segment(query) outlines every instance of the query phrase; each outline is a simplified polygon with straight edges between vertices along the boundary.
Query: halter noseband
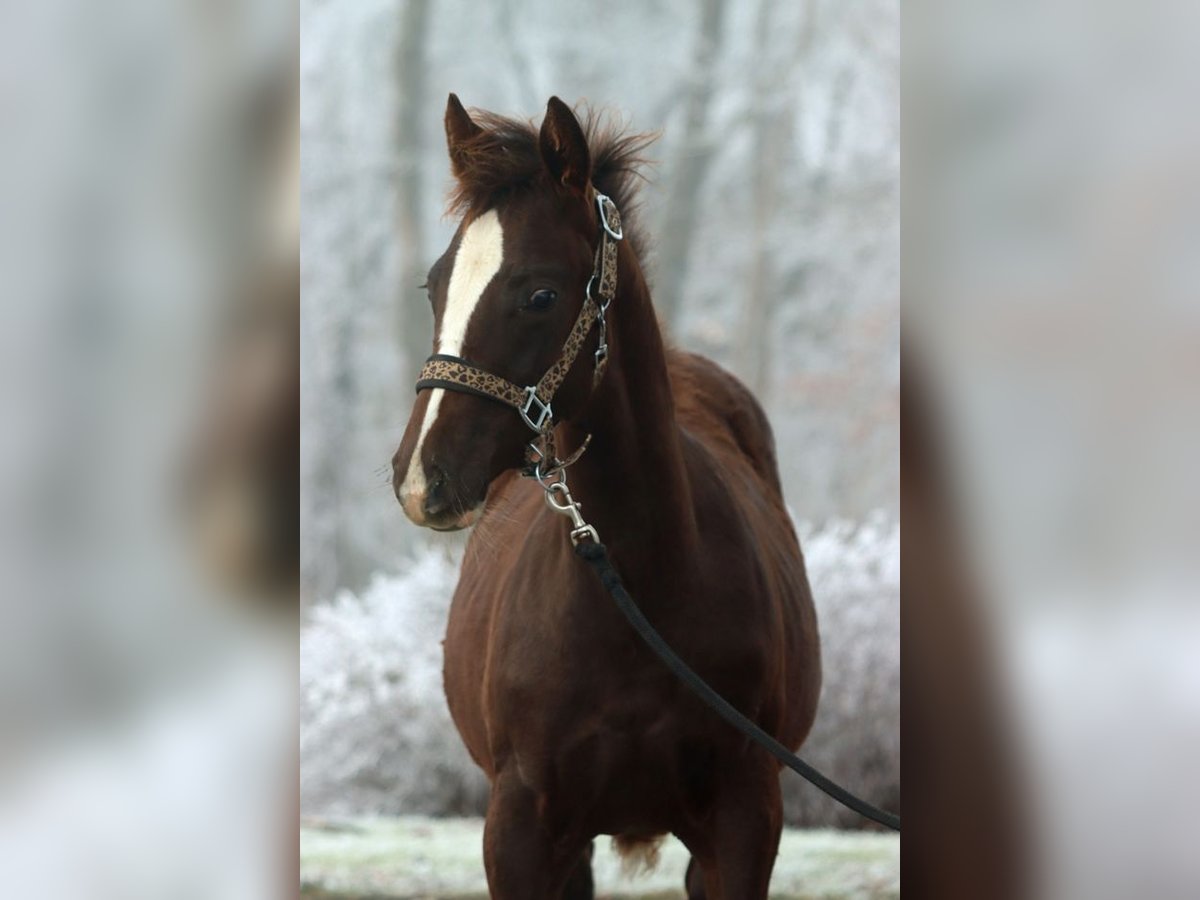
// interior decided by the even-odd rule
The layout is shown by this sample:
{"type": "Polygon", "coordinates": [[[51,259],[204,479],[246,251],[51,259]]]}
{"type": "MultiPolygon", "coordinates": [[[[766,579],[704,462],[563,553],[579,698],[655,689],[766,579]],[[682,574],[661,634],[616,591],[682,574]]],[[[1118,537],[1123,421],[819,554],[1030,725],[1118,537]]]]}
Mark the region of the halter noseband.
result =
{"type": "Polygon", "coordinates": [[[585,297],[581,310],[557,360],[536,384],[524,387],[480,368],[460,357],[443,354],[430,355],[423,367],[416,383],[416,391],[438,388],[481,396],[513,407],[536,436],[529,444],[523,474],[543,479],[575,462],[587,447],[590,436],[577,451],[564,460],[557,459],[553,436],[554,418],[551,402],[571,368],[593,325],[599,324],[599,344],[594,356],[593,391],[599,383],[607,366],[606,312],[615,295],[617,280],[617,242],[624,238],[619,211],[611,199],[597,191],[595,197],[601,231],[601,239],[594,256],[594,267],[585,287],[585,297]]]}

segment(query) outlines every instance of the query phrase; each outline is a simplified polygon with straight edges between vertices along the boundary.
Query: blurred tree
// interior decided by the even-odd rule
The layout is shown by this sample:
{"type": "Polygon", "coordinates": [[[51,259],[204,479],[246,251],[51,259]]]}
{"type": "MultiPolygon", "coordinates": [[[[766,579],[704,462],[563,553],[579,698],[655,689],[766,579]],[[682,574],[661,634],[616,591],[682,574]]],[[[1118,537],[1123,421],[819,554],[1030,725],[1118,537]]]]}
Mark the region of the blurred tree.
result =
{"type": "Polygon", "coordinates": [[[427,261],[423,217],[424,204],[421,163],[426,116],[423,101],[425,95],[427,62],[425,52],[429,28],[429,0],[405,0],[394,58],[395,78],[399,88],[393,137],[395,156],[398,162],[397,235],[400,244],[398,282],[396,287],[395,314],[398,343],[405,355],[404,366],[414,372],[428,354],[433,325],[431,311],[421,297],[417,286],[423,282],[427,261]]]}
{"type": "Polygon", "coordinates": [[[791,144],[794,99],[787,93],[789,69],[796,67],[812,47],[813,0],[805,3],[804,22],[799,54],[786,53],[781,63],[780,56],[771,53],[775,5],[773,0],[761,0],[756,19],[754,44],[763,59],[757,69],[752,95],[753,162],[752,167],[752,244],[747,303],[738,338],[734,367],[762,402],[767,402],[772,383],[771,368],[773,355],[772,326],[774,308],[781,292],[773,264],[774,256],[772,240],[781,172],[795,160],[789,159],[788,148],[791,144]]]}
{"type": "Polygon", "coordinates": [[[683,132],[671,171],[665,208],[660,229],[655,284],[655,300],[663,320],[672,325],[678,321],[694,235],[702,186],[716,148],[709,121],[717,74],[717,63],[725,30],[723,26],[725,0],[703,0],[700,24],[689,77],[684,86],[684,119],[683,132]]]}
{"type": "Polygon", "coordinates": [[[498,28],[504,45],[508,52],[513,79],[515,83],[520,108],[535,110],[547,99],[537,89],[528,54],[521,42],[521,31],[517,24],[516,13],[517,0],[500,0],[495,6],[498,28]]]}

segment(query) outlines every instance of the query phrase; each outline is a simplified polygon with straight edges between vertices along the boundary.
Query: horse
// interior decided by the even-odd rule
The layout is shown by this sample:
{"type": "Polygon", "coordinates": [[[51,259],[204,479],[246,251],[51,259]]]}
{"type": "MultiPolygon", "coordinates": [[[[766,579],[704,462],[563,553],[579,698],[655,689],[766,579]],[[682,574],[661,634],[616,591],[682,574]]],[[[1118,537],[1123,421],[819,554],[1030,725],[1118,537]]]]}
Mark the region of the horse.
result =
{"type": "Polygon", "coordinates": [[[451,93],[444,118],[453,186],[449,211],[462,217],[450,245],[429,271],[427,289],[435,320],[433,348],[393,464],[394,494],[413,523],[442,531],[473,527],[450,608],[444,647],[444,686],[449,709],[466,748],[491,782],[483,839],[484,866],[493,899],[592,898],[592,842],[608,834],[628,864],[652,863],[662,837],[673,833],[691,854],[684,880],[688,898],[766,898],[783,821],[779,763],[700,704],[634,636],[593,572],[576,556],[563,519],[545,503],[546,467],[565,479],[642,611],[676,651],[725,698],[791,749],[800,747],[815,718],[821,677],[817,623],[801,550],[783,499],[772,430],[751,392],[712,361],[665,345],[639,258],[643,244],[631,224],[614,225],[621,209],[629,220],[648,136],[625,133],[591,110],[579,114],[553,96],[540,126],[463,106],[451,93]],[[531,428],[552,447],[587,449],[567,470],[543,445],[530,453],[531,428]],[[600,304],[594,286],[611,248],[616,277],[600,304]],[[505,401],[495,384],[524,387],[526,400],[505,401]],[[556,373],[551,398],[534,389],[556,373]]]}

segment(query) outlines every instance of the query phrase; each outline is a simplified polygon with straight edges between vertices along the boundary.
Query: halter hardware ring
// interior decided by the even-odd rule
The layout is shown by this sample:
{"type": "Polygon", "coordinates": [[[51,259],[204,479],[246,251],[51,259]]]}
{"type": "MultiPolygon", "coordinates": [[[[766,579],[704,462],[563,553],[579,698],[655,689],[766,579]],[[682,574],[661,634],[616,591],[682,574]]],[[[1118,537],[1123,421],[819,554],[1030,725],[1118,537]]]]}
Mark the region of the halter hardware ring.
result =
{"type": "Polygon", "coordinates": [[[619,241],[623,239],[623,227],[613,228],[608,219],[608,208],[610,207],[615,211],[616,207],[612,200],[607,196],[597,191],[595,196],[601,225],[605,232],[615,240],[619,241]]]}
{"type": "Polygon", "coordinates": [[[535,432],[541,434],[547,422],[553,415],[551,405],[542,401],[537,395],[536,386],[527,386],[525,390],[526,400],[518,410],[525,423],[535,432]],[[531,418],[530,413],[536,407],[536,419],[531,418]]]}
{"type": "Polygon", "coordinates": [[[543,472],[542,465],[548,461],[543,457],[537,460],[533,466],[533,476],[547,493],[552,490],[557,484],[566,484],[566,478],[565,467],[551,467],[550,472],[543,472]],[[555,477],[558,481],[552,481],[555,477]]]}
{"type": "Polygon", "coordinates": [[[596,306],[599,314],[598,319],[601,324],[603,324],[605,314],[612,301],[612,297],[606,297],[598,296],[593,293],[593,288],[599,276],[594,271],[585,286],[585,302],[590,299],[596,306]]]}

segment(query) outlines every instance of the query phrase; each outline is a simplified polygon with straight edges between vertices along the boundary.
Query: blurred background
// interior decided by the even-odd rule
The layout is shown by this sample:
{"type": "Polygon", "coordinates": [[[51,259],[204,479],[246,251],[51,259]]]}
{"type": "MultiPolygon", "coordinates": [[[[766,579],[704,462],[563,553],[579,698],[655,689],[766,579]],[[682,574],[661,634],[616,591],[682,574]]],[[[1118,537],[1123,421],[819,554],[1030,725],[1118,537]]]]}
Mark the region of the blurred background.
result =
{"type": "Polygon", "coordinates": [[[298,118],[296,13],[288,3],[210,4],[52,1],[0,5],[0,591],[0,897],[154,900],[170,897],[253,898],[295,895],[295,693],[297,548],[298,118]]]}
{"type": "MultiPolygon", "coordinates": [[[[652,245],[644,263],[669,340],[712,357],[746,381],[766,408],[776,433],[786,497],[804,540],[823,631],[826,679],[820,717],[804,756],[877,804],[899,808],[899,22],[893,1],[659,0],[636,4],[498,2],[483,5],[457,0],[306,1],[301,5],[302,282],[301,572],[304,619],[301,646],[302,805],[308,817],[385,814],[479,815],[486,787],[450,724],[441,687],[441,639],[464,536],[437,536],[408,524],[392,494],[390,461],[413,403],[415,375],[431,348],[432,320],[421,283],[457,227],[442,214],[450,179],[442,119],[449,91],[468,105],[540,121],[550,95],[610,110],[632,130],[660,132],[641,192],[640,222],[652,245]]],[[[861,821],[797,779],[785,778],[791,824],[858,827],[861,821]]]]}
{"type": "MultiPolygon", "coordinates": [[[[919,0],[906,7],[903,67],[894,8],[872,4],[649,3],[624,11],[410,3],[45,3],[0,5],[0,896],[44,898],[293,897],[299,850],[324,881],[378,896],[388,875],[416,872],[431,893],[442,874],[478,869],[478,838],[466,819],[361,819],[362,812],[465,814],[478,809],[481,788],[443,714],[437,644],[459,548],[408,527],[384,482],[429,332],[415,284],[447,239],[440,120],[447,91],[502,112],[539,116],[549,93],[615,108],[634,128],[663,130],[644,197],[657,299],[675,340],[715,356],[756,387],[780,433],[787,493],[806,545],[830,659],[821,721],[809,747],[813,761],[886,806],[898,801],[897,184],[904,182],[904,394],[906,878],[915,897],[1191,898],[1200,895],[1195,760],[1200,753],[1199,481],[1200,135],[1196,5],[1177,2],[1013,4],[919,0]],[[297,586],[302,585],[300,786],[295,743],[297,586]],[[903,173],[897,172],[899,82],[905,93],[903,173]],[[297,278],[303,269],[304,326],[297,349],[297,278]],[[312,827],[294,839],[299,792],[312,827]]],[[[884,835],[790,831],[780,858],[796,896],[896,896],[898,845],[884,835]]],[[[838,821],[793,781],[787,802],[791,822],[838,821]]]]}
{"type": "Polygon", "coordinates": [[[904,617],[906,758],[921,777],[906,786],[922,814],[906,836],[906,881],[920,896],[1181,897],[1200,896],[1197,759],[1200,755],[1200,510],[1200,166],[1200,119],[1193,113],[1200,90],[1200,8],[1180,1],[1020,4],[919,1],[906,8],[904,135],[904,390],[915,402],[904,407],[904,617]],[[1002,847],[1005,867],[983,867],[977,851],[1002,847]],[[917,874],[940,867],[960,875],[918,882],[917,874]],[[1013,892],[1012,868],[1023,868],[1026,890],[1013,892]],[[1025,844],[1016,854],[998,831],[1025,844]]]}

